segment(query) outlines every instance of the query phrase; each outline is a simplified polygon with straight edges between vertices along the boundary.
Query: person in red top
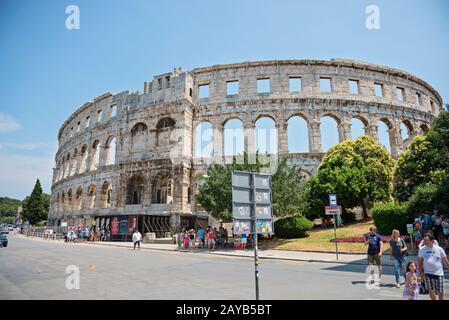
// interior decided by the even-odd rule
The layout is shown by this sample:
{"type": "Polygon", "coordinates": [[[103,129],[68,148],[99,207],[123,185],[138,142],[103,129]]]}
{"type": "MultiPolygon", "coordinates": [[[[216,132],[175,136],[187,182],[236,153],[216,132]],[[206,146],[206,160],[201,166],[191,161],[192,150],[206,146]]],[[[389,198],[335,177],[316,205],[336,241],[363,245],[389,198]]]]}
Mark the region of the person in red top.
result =
{"type": "Polygon", "coordinates": [[[210,251],[215,251],[215,234],[213,229],[209,226],[207,230],[207,242],[209,250],[210,251]]]}

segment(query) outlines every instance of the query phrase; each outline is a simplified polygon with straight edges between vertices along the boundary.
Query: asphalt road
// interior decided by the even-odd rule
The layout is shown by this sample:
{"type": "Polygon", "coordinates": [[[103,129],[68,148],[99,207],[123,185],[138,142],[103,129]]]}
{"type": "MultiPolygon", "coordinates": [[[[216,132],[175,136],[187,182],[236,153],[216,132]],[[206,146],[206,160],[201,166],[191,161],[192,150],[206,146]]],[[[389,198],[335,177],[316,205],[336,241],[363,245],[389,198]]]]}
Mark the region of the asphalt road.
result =
{"type": "MultiPolygon", "coordinates": [[[[134,251],[126,248],[109,247],[83,244],[71,244],[49,241],[25,239],[10,236],[8,248],[0,248],[0,299],[171,299],[231,299],[235,300],[255,298],[254,282],[254,265],[252,259],[183,252],[170,252],[151,250],[134,251]],[[74,273],[66,274],[67,267],[72,265],[79,267],[79,289],[67,289],[66,282],[67,278],[73,279],[74,273]]],[[[315,263],[272,260],[262,260],[260,267],[260,299],[401,299],[403,290],[394,288],[393,267],[384,267],[383,284],[376,288],[367,288],[365,281],[367,277],[366,266],[325,263],[315,263]]],[[[449,278],[446,273],[445,296],[449,298],[449,278]]],[[[426,295],[420,298],[427,300],[426,295]]]]}

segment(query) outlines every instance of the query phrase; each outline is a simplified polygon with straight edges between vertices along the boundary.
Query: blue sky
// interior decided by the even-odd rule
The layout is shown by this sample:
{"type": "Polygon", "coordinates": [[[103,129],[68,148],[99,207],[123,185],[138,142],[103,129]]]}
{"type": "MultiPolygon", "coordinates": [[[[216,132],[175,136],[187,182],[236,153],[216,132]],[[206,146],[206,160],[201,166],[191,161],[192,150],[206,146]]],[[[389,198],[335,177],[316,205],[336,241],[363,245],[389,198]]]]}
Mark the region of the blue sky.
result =
{"type": "Polygon", "coordinates": [[[438,90],[447,103],[449,96],[449,15],[449,1],[380,1],[376,0],[306,1],[210,1],[142,1],[80,0],[64,1],[1,0],[0,8],[0,196],[23,198],[31,192],[36,178],[41,178],[45,192],[50,192],[54,155],[57,149],[57,132],[64,120],[82,104],[108,91],[115,93],[125,90],[143,90],[143,82],[152,79],[153,75],[168,72],[179,66],[186,70],[202,66],[251,60],[351,58],[399,68],[415,74],[428,82],[438,90]],[[365,8],[372,3],[380,8],[380,30],[368,30],[365,26],[366,15],[365,8]],[[65,29],[66,7],[72,3],[80,8],[80,30],[65,29]]]}

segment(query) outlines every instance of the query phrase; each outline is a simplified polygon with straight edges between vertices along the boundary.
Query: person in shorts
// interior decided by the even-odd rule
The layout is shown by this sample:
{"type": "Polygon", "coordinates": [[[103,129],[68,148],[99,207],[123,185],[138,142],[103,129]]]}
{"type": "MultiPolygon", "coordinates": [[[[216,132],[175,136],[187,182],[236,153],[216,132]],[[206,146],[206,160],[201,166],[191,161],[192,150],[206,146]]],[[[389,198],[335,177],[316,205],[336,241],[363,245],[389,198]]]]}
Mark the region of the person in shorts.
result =
{"type": "Polygon", "coordinates": [[[209,251],[215,251],[215,234],[214,230],[210,227],[209,226],[207,233],[207,243],[209,251]]]}
{"type": "Polygon", "coordinates": [[[374,225],[369,229],[370,231],[365,238],[365,244],[368,245],[368,262],[370,270],[370,273],[372,277],[371,283],[374,283],[375,279],[374,278],[374,262],[378,267],[379,273],[378,282],[381,283],[382,269],[382,260],[383,244],[381,236],[377,233],[377,229],[374,225]]]}
{"type": "Polygon", "coordinates": [[[424,237],[425,245],[420,249],[418,254],[419,260],[419,267],[420,271],[424,276],[425,285],[429,292],[430,300],[436,300],[436,295],[438,295],[440,301],[444,299],[444,276],[443,263],[449,270],[449,263],[445,251],[441,247],[434,244],[434,237],[432,233],[427,233],[424,237]]]}

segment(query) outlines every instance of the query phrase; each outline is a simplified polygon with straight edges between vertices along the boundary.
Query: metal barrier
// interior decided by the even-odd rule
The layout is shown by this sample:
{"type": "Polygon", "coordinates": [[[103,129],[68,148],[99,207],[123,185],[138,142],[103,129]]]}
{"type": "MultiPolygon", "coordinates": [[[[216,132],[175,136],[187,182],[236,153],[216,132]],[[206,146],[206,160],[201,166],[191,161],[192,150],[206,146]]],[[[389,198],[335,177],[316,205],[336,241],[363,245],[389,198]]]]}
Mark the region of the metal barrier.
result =
{"type": "Polygon", "coordinates": [[[28,237],[39,238],[41,238],[47,240],[64,240],[64,235],[60,234],[52,234],[40,232],[26,232],[22,234],[28,237]]]}

